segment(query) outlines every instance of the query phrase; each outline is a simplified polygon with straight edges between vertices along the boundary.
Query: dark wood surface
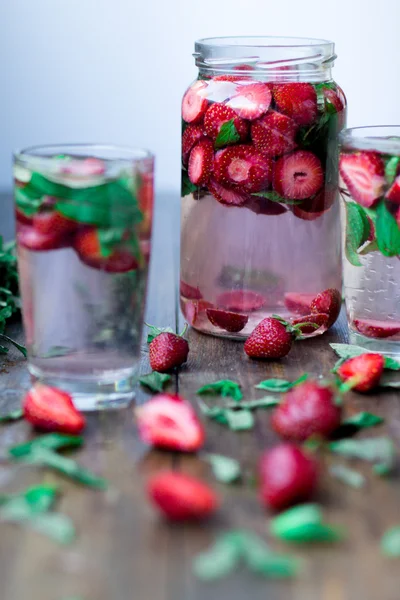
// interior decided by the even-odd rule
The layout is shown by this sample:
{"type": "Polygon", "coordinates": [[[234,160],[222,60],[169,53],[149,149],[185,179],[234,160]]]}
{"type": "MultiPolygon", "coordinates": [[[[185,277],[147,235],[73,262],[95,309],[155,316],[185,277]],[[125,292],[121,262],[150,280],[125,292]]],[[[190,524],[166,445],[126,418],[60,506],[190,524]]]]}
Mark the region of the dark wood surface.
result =
{"type": "MultiPolygon", "coordinates": [[[[291,582],[267,581],[245,572],[238,572],[224,580],[210,584],[197,581],[190,570],[193,556],[211,543],[217,532],[230,528],[248,528],[266,537],[269,516],[259,505],[255,489],[238,485],[226,486],[214,483],[208,467],[200,456],[185,456],[151,451],[139,441],[132,407],[123,410],[90,414],[83,448],[76,455],[77,460],[110,480],[110,489],[106,492],[89,490],[32,467],[10,466],[5,459],[5,447],[28,438],[32,432],[24,422],[0,426],[0,491],[20,491],[30,484],[45,481],[59,482],[64,492],[58,509],[73,518],[78,531],[77,540],[71,546],[60,547],[40,535],[12,525],[0,524],[0,600],[66,600],[74,597],[84,600],[266,600],[399,600],[399,561],[382,558],[378,542],[385,529],[400,522],[400,487],[397,473],[390,479],[373,478],[368,467],[359,466],[369,479],[364,490],[354,490],[333,479],[324,471],[317,498],[325,508],[327,520],[344,526],[348,534],[348,541],[335,545],[292,549],[272,541],[274,548],[292,552],[303,560],[304,572],[291,582]],[[162,468],[172,468],[201,476],[213,483],[224,500],[217,516],[204,525],[173,526],[162,521],[146,502],[143,490],[146,477],[162,468]]],[[[327,375],[336,358],[327,343],[346,340],[346,327],[343,314],[337,325],[321,338],[297,343],[287,359],[268,363],[251,361],[244,356],[242,344],[202,335],[189,330],[190,356],[188,363],[174,379],[168,390],[178,392],[194,402],[196,390],[204,383],[223,378],[239,380],[246,399],[263,396],[253,385],[270,376],[293,379],[306,371],[315,376],[327,375]]],[[[162,326],[170,326],[178,330],[182,322],[177,303],[179,218],[178,200],[171,196],[158,197],[146,321],[162,326]]],[[[242,433],[231,432],[212,422],[207,422],[207,439],[205,451],[219,452],[239,459],[244,466],[253,469],[262,450],[274,444],[276,437],[270,430],[268,411],[258,411],[254,431],[242,433]]],[[[400,405],[398,393],[383,392],[376,396],[346,395],[345,414],[368,410],[386,418],[385,425],[359,436],[389,433],[398,445],[400,438],[400,405]]],[[[12,350],[7,357],[0,357],[0,409],[3,413],[17,406],[29,382],[24,359],[12,350]]],[[[13,233],[8,201],[4,200],[0,206],[0,232],[9,237],[13,233]]],[[[149,372],[147,351],[143,346],[141,371],[149,372]]],[[[136,402],[144,402],[150,395],[138,388],[136,402]]],[[[23,338],[18,324],[10,329],[10,333],[23,338]]]]}

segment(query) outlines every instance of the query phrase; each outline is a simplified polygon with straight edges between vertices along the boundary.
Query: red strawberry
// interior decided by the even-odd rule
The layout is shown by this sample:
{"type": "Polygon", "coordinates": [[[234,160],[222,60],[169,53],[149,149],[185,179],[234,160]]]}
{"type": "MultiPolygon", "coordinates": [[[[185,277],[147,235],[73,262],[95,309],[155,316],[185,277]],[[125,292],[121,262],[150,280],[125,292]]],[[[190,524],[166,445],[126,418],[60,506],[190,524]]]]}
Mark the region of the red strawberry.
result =
{"type": "Polygon", "coordinates": [[[164,471],[152,477],[147,485],[147,494],[156,507],[169,519],[174,521],[201,520],[211,515],[219,507],[219,498],[209,486],[198,479],[182,473],[171,471],[164,471]]]}
{"type": "Polygon", "coordinates": [[[214,152],[212,140],[204,139],[195,145],[190,154],[188,166],[188,175],[191,182],[195,185],[202,186],[206,184],[212,172],[213,168],[214,152]]]}
{"type": "Polygon", "coordinates": [[[312,495],[316,486],[318,473],[318,463],[315,458],[306,454],[303,450],[291,444],[281,444],[266,452],[262,455],[259,465],[260,489],[261,501],[265,506],[276,510],[280,510],[309,499],[312,495]]]}
{"type": "Polygon", "coordinates": [[[288,311],[301,315],[307,315],[310,311],[311,302],[315,298],[314,294],[301,293],[293,292],[287,292],[284,297],[284,304],[288,311]]]}
{"type": "Polygon", "coordinates": [[[102,270],[106,272],[119,273],[131,271],[138,267],[138,263],[136,259],[129,251],[122,249],[116,249],[108,256],[103,256],[97,229],[93,227],[85,227],[76,233],[74,240],[73,246],[81,261],[87,265],[93,268],[102,270]]]}
{"type": "Polygon", "coordinates": [[[16,207],[15,213],[16,221],[21,224],[26,225],[32,225],[33,223],[33,217],[30,217],[17,208],[16,207]]]}
{"type": "Polygon", "coordinates": [[[384,164],[380,155],[374,152],[367,152],[366,151],[349,154],[342,153],[339,160],[339,171],[346,185],[354,200],[363,206],[368,208],[374,206],[382,194],[385,185],[384,170],[384,164]]]}
{"type": "MultiPolygon", "coordinates": [[[[344,108],[344,99],[341,98],[338,91],[336,91],[333,89],[324,87],[323,92],[325,99],[325,103],[331,104],[335,109],[337,113],[341,112],[344,108]]],[[[343,96],[342,89],[340,91],[343,96]]]]}
{"type": "Polygon", "coordinates": [[[390,201],[396,204],[400,204],[400,174],[395,180],[389,190],[386,194],[386,198],[390,201]]]}
{"type": "Polygon", "coordinates": [[[260,196],[252,196],[250,200],[246,202],[245,207],[257,214],[259,214],[275,216],[283,214],[287,212],[286,206],[279,203],[260,196]]]}
{"type": "Polygon", "coordinates": [[[214,306],[209,302],[201,299],[197,300],[189,301],[185,302],[182,310],[184,314],[186,319],[190,325],[194,326],[200,317],[204,316],[204,314],[207,308],[211,308],[214,306]]]}
{"type": "Polygon", "coordinates": [[[380,354],[366,353],[347,360],[338,368],[337,373],[342,380],[353,384],[352,389],[362,392],[367,392],[378,386],[382,374],[384,369],[385,361],[384,357],[380,354]]]}
{"type": "Polygon", "coordinates": [[[275,111],[270,111],[265,116],[251,124],[251,136],[254,144],[260,152],[266,156],[271,157],[276,157],[291,151],[295,149],[297,145],[295,139],[296,133],[298,126],[292,119],[275,111]]]}
{"type": "Polygon", "coordinates": [[[400,230],[400,207],[399,207],[396,213],[396,221],[399,228],[400,230]]]}
{"type": "Polygon", "coordinates": [[[164,373],[182,365],[187,359],[189,348],[188,342],[182,337],[176,334],[168,332],[163,332],[155,337],[149,346],[149,355],[150,365],[153,371],[161,372],[164,373]]]}
{"type": "Polygon", "coordinates": [[[85,420],[82,414],[76,410],[70,394],[57,388],[51,387],[36,382],[26,395],[23,401],[24,418],[37,428],[48,431],[55,431],[72,434],[78,434],[83,430],[86,424],[85,420]]]}
{"type": "Polygon", "coordinates": [[[189,158],[190,152],[197,142],[204,138],[205,134],[201,126],[194,125],[188,125],[185,130],[182,136],[182,161],[185,166],[187,165],[189,158]]]}
{"type": "Polygon", "coordinates": [[[216,309],[210,308],[205,311],[210,322],[215,326],[223,329],[229,332],[239,332],[244,328],[248,321],[248,316],[232,312],[216,309]]]}
{"type": "Polygon", "coordinates": [[[42,234],[56,234],[61,237],[74,232],[79,228],[79,223],[76,222],[64,216],[56,211],[45,211],[34,214],[33,223],[35,229],[42,234]]]}
{"type": "Polygon", "coordinates": [[[24,225],[17,221],[17,240],[18,244],[32,251],[45,251],[58,249],[67,247],[71,245],[69,238],[64,236],[60,236],[58,232],[54,232],[45,234],[38,231],[32,226],[24,225]]]}
{"type": "Polygon", "coordinates": [[[307,126],[312,124],[316,119],[318,114],[317,97],[314,87],[308,83],[297,83],[275,84],[273,88],[273,94],[275,102],[279,111],[295,120],[301,126],[307,126]]]}
{"type": "Polygon", "coordinates": [[[292,325],[299,325],[299,328],[302,334],[305,335],[316,333],[316,332],[321,333],[321,329],[322,327],[326,332],[327,328],[327,324],[329,320],[329,315],[324,313],[316,313],[307,315],[291,320],[292,325]],[[312,325],[308,325],[309,323],[313,324],[318,325],[318,328],[313,327],[312,325]]]}
{"type": "Polygon", "coordinates": [[[205,437],[204,429],[190,403],[179,396],[162,393],[155,396],[144,404],[136,408],[135,412],[140,436],[143,441],[155,447],[170,450],[176,450],[186,452],[196,452],[203,446],[205,437]]]}
{"type": "Polygon", "coordinates": [[[266,303],[265,298],[259,293],[249,290],[232,290],[230,291],[224,292],[219,295],[216,302],[218,306],[226,309],[230,311],[236,311],[245,312],[245,313],[258,310],[266,303]]]}
{"type": "Polygon", "coordinates": [[[300,200],[311,197],[321,189],[324,181],[324,175],[320,159],[311,152],[303,150],[299,150],[278,159],[275,165],[273,180],[273,186],[279,195],[287,198],[300,200]]]}
{"type": "Polygon", "coordinates": [[[341,413],[340,408],[335,403],[335,395],[333,390],[314,381],[309,380],[294,387],[285,394],[282,402],[275,410],[272,416],[271,423],[274,430],[282,437],[289,440],[301,442],[313,435],[328,437],[340,424],[341,413]]]}
{"type": "Polygon", "coordinates": [[[237,82],[244,79],[248,79],[247,78],[240,75],[220,75],[212,78],[213,81],[220,81],[237,82]]]}
{"type": "Polygon", "coordinates": [[[292,347],[293,337],[292,333],[288,331],[285,325],[276,319],[268,316],[259,323],[247,339],[244,345],[244,350],[247,355],[252,358],[281,358],[287,355],[292,347]]]}
{"type": "Polygon", "coordinates": [[[323,214],[332,206],[336,199],[337,195],[336,189],[332,188],[322,188],[318,194],[312,198],[305,199],[300,204],[292,205],[292,211],[295,216],[304,220],[313,220],[320,217],[323,214]]]}
{"type": "Polygon", "coordinates": [[[208,183],[208,189],[212,194],[220,203],[231,206],[241,206],[247,202],[250,198],[250,195],[245,192],[225,187],[219,183],[212,177],[211,177],[208,183]]]}
{"type": "Polygon", "coordinates": [[[206,87],[205,83],[201,81],[196,81],[186,92],[182,101],[182,119],[188,123],[195,124],[200,123],[208,107],[208,103],[206,99],[199,95],[200,90],[206,87]]]}
{"type": "Polygon", "coordinates": [[[340,313],[342,297],[339,291],[331,288],[319,293],[312,301],[310,305],[311,313],[315,314],[324,313],[328,315],[328,320],[325,327],[330,328],[335,323],[340,313]]]}
{"type": "Polygon", "coordinates": [[[191,299],[199,299],[203,298],[203,297],[199,288],[200,287],[195,287],[187,283],[181,279],[180,282],[180,294],[186,298],[191,299]]]}
{"type": "Polygon", "coordinates": [[[237,93],[227,102],[227,106],[233,108],[236,113],[242,118],[250,120],[254,120],[266,113],[270,106],[272,99],[272,94],[270,88],[265,83],[257,82],[246,85],[238,85],[236,89],[237,93]]]}
{"type": "Polygon", "coordinates": [[[273,165],[272,160],[265,157],[255,148],[249,145],[237,145],[232,147],[221,150],[216,153],[214,163],[214,177],[220,184],[228,186],[236,186],[247,192],[256,192],[266,188],[271,182],[273,165]]]}
{"type": "Polygon", "coordinates": [[[140,179],[140,183],[137,190],[137,198],[140,210],[142,211],[143,216],[143,220],[140,224],[139,229],[141,235],[144,236],[149,237],[151,233],[154,199],[154,181],[152,173],[142,173],[140,179]]]}
{"type": "Polygon", "coordinates": [[[363,335],[367,337],[374,338],[386,338],[394,336],[400,333],[400,323],[398,322],[388,320],[386,321],[382,320],[362,319],[354,319],[353,322],[354,327],[363,335]]]}
{"type": "Polygon", "coordinates": [[[214,141],[217,137],[223,124],[233,119],[234,124],[241,141],[245,141],[248,134],[248,126],[247,122],[239,117],[233,109],[221,103],[213,103],[208,109],[205,115],[204,122],[204,126],[207,133],[214,141]]]}

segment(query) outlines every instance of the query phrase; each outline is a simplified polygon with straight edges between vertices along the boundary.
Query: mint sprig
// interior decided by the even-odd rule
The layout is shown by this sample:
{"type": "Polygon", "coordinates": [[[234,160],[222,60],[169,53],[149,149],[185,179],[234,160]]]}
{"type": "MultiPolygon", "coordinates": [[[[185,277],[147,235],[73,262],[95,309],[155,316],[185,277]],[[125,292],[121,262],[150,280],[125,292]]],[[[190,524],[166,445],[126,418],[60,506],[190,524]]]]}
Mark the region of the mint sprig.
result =
{"type": "Polygon", "coordinates": [[[234,123],[234,119],[232,119],[222,124],[215,141],[214,145],[216,149],[222,148],[224,146],[237,143],[240,139],[240,136],[238,132],[234,123]]]}
{"type": "Polygon", "coordinates": [[[381,200],[377,206],[376,211],[377,218],[376,219],[376,237],[378,248],[383,255],[388,257],[397,256],[400,254],[400,229],[395,218],[388,209],[384,200],[381,200]]]}
{"type": "Polygon", "coordinates": [[[362,266],[358,253],[358,251],[368,239],[370,232],[370,224],[366,213],[361,206],[354,202],[345,201],[346,217],[345,252],[347,260],[354,266],[362,266]]]}

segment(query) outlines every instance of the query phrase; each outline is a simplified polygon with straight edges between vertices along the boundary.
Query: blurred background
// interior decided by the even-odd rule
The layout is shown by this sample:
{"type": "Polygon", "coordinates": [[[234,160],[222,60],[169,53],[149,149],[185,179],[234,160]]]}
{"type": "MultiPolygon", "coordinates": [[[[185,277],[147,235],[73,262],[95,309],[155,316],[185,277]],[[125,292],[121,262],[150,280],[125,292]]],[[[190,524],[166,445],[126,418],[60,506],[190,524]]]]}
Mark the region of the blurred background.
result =
{"type": "Polygon", "coordinates": [[[11,154],[13,149],[40,143],[99,141],[142,146],[151,149],[157,156],[157,190],[178,193],[180,182],[180,102],[184,90],[197,75],[192,55],[194,40],[201,37],[229,35],[275,35],[317,37],[334,40],[338,57],[333,76],[346,92],[349,105],[349,125],[400,123],[400,80],[399,75],[400,47],[398,33],[400,0],[382,0],[371,9],[365,0],[336,0],[328,3],[317,0],[194,0],[1,0],[0,13],[0,192],[11,189],[11,154]]]}

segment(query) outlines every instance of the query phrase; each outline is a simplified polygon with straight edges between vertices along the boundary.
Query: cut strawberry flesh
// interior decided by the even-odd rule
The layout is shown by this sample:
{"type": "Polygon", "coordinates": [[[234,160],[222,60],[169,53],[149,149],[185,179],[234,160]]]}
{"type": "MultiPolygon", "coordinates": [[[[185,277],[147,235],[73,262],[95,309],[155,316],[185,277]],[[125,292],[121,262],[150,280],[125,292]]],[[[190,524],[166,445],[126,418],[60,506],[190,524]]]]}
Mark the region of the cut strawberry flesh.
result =
{"type": "Polygon", "coordinates": [[[180,294],[186,298],[191,299],[200,299],[203,297],[199,287],[195,287],[187,283],[181,279],[180,282],[180,294]]]}
{"type": "Polygon", "coordinates": [[[295,313],[301,315],[307,315],[310,313],[310,309],[311,303],[315,297],[315,294],[305,294],[294,292],[287,292],[284,297],[284,302],[285,306],[290,312],[295,313]]]}
{"type": "Polygon", "coordinates": [[[245,120],[241,119],[233,109],[224,104],[218,103],[213,103],[208,109],[204,118],[204,127],[209,137],[214,140],[216,139],[221,129],[222,125],[232,120],[241,141],[245,141],[248,134],[248,124],[245,120]]]}
{"type": "Polygon", "coordinates": [[[329,318],[328,314],[322,313],[318,313],[316,314],[311,314],[303,316],[299,318],[291,319],[291,324],[300,326],[301,332],[306,335],[316,333],[316,332],[321,333],[321,327],[326,331],[329,318]],[[313,324],[319,326],[314,328],[313,324]]]}
{"type": "Polygon", "coordinates": [[[386,198],[390,201],[396,204],[400,204],[400,174],[395,180],[386,195],[386,198]]]}
{"type": "Polygon", "coordinates": [[[341,176],[354,200],[363,206],[369,208],[376,204],[382,194],[385,185],[384,170],[384,164],[382,159],[377,153],[371,152],[355,152],[357,153],[347,154],[342,153],[339,160],[339,168],[341,176]]]}
{"type": "Polygon", "coordinates": [[[195,124],[200,123],[208,107],[208,103],[206,99],[202,97],[199,93],[207,84],[201,81],[197,81],[188,89],[183,98],[182,103],[182,119],[188,123],[195,124]]]}
{"type": "Polygon", "coordinates": [[[183,306],[183,310],[186,319],[190,325],[194,326],[202,316],[205,318],[205,311],[209,308],[213,308],[213,304],[207,301],[201,299],[199,300],[194,300],[186,301],[183,306]]]}
{"type": "Polygon", "coordinates": [[[278,159],[275,165],[273,181],[273,185],[278,194],[287,198],[299,200],[309,198],[318,192],[322,187],[324,180],[324,176],[321,162],[318,157],[309,151],[299,150],[289,155],[285,155],[278,159]]]}
{"type": "Polygon", "coordinates": [[[208,189],[217,200],[221,203],[226,205],[235,206],[242,206],[250,199],[250,195],[245,192],[239,190],[231,189],[222,185],[216,181],[212,176],[208,183],[208,189]]]}
{"type": "Polygon", "coordinates": [[[298,126],[292,119],[275,111],[270,111],[263,117],[251,124],[251,136],[254,144],[260,152],[266,156],[271,157],[277,157],[295,149],[297,145],[295,139],[298,126]]]}
{"type": "Polygon", "coordinates": [[[188,168],[188,175],[191,182],[195,185],[202,186],[206,184],[212,172],[213,168],[214,152],[212,140],[204,139],[196,144],[190,153],[188,168]]]}
{"type": "Polygon", "coordinates": [[[232,312],[216,309],[210,308],[205,311],[210,322],[215,326],[223,329],[229,332],[239,332],[244,328],[248,321],[248,316],[232,312]]]}
{"type": "Polygon", "coordinates": [[[275,84],[273,88],[273,94],[275,102],[279,111],[295,120],[301,126],[311,125],[316,119],[318,115],[317,96],[314,87],[308,83],[299,83],[275,84]]]}
{"type": "Polygon", "coordinates": [[[230,311],[251,312],[259,309],[266,304],[265,298],[258,293],[250,290],[231,290],[233,291],[222,292],[217,298],[217,305],[230,311]]]}
{"type": "Polygon", "coordinates": [[[312,301],[310,306],[312,314],[324,313],[328,315],[327,328],[331,327],[336,321],[340,313],[342,297],[340,292],[337,289],[331,288],[319,293],[312,301]]]}
{"type": "Polygon", "coordinates": [[[189,158],[190,152],[197,142],[204,138],[205,134],[201,126],[195,125],[188,125],[185,130],[182,136],[182,161],[184,165],[187,165],[189,158]]]}
{"type": "Polygon", "coordinates": [[[269,88],[266,84],[258,82],[259,83],[251,83],[247,85],[238,85],[236,89],[236,94],[228,101],[227,106],[231,107],[243,119],[254,120],[266,113],[270,106],[272,98],[272,94],[269,88]]]}
{"type": "Polygon", "coordinates": [[[214,163],[214,177],[220,184],[228,186],[235,186],[247,192],[255,192],[260,191],[270,184],[272,177],[272,171],[273,165],[272,160],[265,157],[254,147],[246,145],[237,145],[232,147],[221,150],[216,153],[214,163]]]}
{"type": "Polygon", "coordinates": [[[389,321],[368,319],[354,319],[353,322],[354,327],[363,335],[367,337],[374,338],[386,338],[394,336],[400,333],[400,322],[389,321]]]}

